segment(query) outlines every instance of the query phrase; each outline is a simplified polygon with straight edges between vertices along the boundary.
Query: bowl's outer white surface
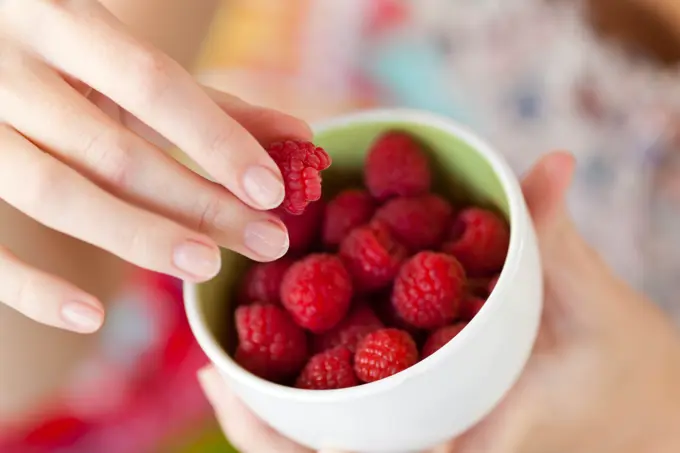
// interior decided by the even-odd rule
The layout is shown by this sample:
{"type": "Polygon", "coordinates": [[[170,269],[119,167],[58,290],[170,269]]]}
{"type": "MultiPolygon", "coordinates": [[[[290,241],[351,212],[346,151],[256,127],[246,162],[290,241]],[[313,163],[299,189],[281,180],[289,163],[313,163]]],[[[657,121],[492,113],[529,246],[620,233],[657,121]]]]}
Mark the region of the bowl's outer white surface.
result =
{"type": "Polygon", "coordinates": [[[435,446],[468,430],[494,409],[518,379],[531,353],[539,327],[543,296],[542,274],[536,236],[518,184],[505,162],[485,144],[449,120],[429,114],[398,110],[369,112],[346,116],[320,128],[356,121],[395,120],[413,119],[444,127],[470,143],[491,161],[509,197],[512,229],[511,247],[506,264],[496,288],[481,311],[461,333],[438,352],[415,366],[386,380],[352,389],[327,392],[317,398],[312,392],[286,388],[267,383],[243,371],[216,345],[199,316],[195,287],[187,285],[185,295],[189,320],[200,344],[228,381],[237,395],[264,421],[287,437],[314,449],[328,448],[355,453],[411,453],[435,446]]]}

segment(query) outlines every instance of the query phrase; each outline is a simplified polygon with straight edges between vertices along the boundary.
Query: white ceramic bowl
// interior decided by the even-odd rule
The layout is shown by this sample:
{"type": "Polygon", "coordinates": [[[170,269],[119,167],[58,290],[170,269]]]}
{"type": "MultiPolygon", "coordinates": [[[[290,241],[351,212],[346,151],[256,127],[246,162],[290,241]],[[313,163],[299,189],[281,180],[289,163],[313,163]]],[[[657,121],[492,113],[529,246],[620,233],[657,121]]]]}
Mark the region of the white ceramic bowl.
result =
{"type": "Polygon", "coordinates": [[[186,309],[190,323],[198,342],[238,395],[261,419],[286,436],[310,448],[328,448],[357,453],[410,453],[434,446],[466,431],[491,412],[518,379],[529,357],[537,334],[542,305],[542,276],[536,237],[518,181],[503,158],[486,143],[451,120],[427,113],[404,110],[379,110],[352,114],[315,125],[315,143],[326,148],[333,158],[334,164],[324,175],[325,189],[330,191],[360,177],[364,153],[373,139],[382,131],[398,128],[414,134],[431,149],[439,192],[454,198],[462,197],[493,206],[507,214],[511,228],[509,252],[497,286],[480,312],[459,335],[436,353],[412,367],[387,379],[353,388],[328,391],[311,391],[285,387],[262,380],[241,368],[226,351],[225,340],[232,334],[230,302],[233,286],[245,269],[245,261],[233,253],[225,252],[222,273],[206,285],[185,285],[186,309]]]}

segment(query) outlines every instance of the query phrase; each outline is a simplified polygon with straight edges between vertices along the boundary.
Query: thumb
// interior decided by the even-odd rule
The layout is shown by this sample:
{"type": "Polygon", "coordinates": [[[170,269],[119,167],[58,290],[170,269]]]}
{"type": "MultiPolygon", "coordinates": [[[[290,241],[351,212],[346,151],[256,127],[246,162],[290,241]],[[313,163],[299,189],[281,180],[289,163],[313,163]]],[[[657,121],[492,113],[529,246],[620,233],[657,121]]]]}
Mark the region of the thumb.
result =
{"type": "Polygon", "coordinates": [[[622,282],[615,277],[601,258],[586,242],[579,233],[568,212],[566,201],[566,195],[572,181],[575,165],[575,161],[572,155],[566,152],[555,152],[545,156],[538,161],[525,177],[522,184],[524,195],[536,229],[549,297],[546,307],[547,312],[555,311],[562,316],[572,314],[578,318],[582,316],[598,318],[611,308],[609,303],[621,296],[623,291],[629,291],[622,282]]]}
{"type": "Polygon", "coordinates": [[[543,157],[536,163],[525,177],[522,183],[522,189],[540,241],[553,236],[556,231],[566,219],[566,194],[571,184],[575,165],[574,157],[570,153],[564,152],[553,152],[543,157]]]}

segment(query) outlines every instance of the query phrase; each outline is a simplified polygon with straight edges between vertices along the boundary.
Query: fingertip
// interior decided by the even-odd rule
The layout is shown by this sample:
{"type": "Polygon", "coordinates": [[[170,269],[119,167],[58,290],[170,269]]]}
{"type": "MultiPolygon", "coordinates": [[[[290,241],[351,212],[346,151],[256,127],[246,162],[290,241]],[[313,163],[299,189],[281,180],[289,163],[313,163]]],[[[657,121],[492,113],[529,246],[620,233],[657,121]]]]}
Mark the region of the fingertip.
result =
{"type": "Polygon", "coordinates": [[[246,193],[256,208],[268,210],[278,207],[282,202],[285,197],[285,187],[280,170],[270,157],[266,165],[253,165],[246,170],[243,176],[243,188],[246,193]]]}
{"type": "Polygon", "coordinates": [[[567,151],[554,151],[542,158],[541,161],[547,172],[551,175],[554,180],[558,181],[560,186],[566,188],[570,185],[574,172],[576,164],[576,160],[573,154],[567,151]]]}
{"type": "Polygon", "coordinates": [[[554,213],[564,208],[566,195],[572,180],[575,166],[575,159],[571,153],[564,151],[558,151],[546,155],[540,158],[524,178],[522,184],[523,192],[529,209],[535,222],[539,223],[548,218],[554,213]]]}
{"type": "Polygon", "coordinates": [[[286,226],[278,219],[273,216],[269,219],[252,222],[247,225],[244,234],[244,244],[254,255],[254,259],[263,262],[273,261],[280,258],[286,254],[289,248],[290,241],[286,226]]]}
{"type": "Polygon", "coordinates": [[[223,395],[224,387],[221,377],[213,365],[208,365],[197,372],[197,379],[208,401],[214,406],[218,403],[223,395]]]}

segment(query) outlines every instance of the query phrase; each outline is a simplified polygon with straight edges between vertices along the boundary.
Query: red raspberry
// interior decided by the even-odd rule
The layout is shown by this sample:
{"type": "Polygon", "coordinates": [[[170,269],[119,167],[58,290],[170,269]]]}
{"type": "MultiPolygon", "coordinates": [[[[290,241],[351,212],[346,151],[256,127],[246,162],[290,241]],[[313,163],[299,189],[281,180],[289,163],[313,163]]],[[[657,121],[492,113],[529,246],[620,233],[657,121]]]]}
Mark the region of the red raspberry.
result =
{"type": "Polygon", "coordinates": [[[285,258],[279,260],[267,263],[256,263],[250,268],[243,279],[239,296],[239,303],[244,304],[254,302],[258,302],[276,304],[280,303],[280,287],[285,273],[292,264],[292,260],[285,258]]]}
{"type": "Polygon", "coordinates": [[[478,313],[486,302],[483,298],[470,296],[464,299],[461,305],[459,317],[465,321],[471,321],[478,313]]]}
{"type": "Polygon", "coordinates": [[[389,293],[380,296],[375,305],[376,312],[386,327],[390,327],[406,331],[418,342],[422,335],[422,331],[404,320],[400,317],[391,301],[391,291],[389,293]]]}
{"type": "Polygon", "coordinates": [[[411,250],[415,252],[439,246],[443,240],[453,214],[453,209],[447,201],[437,195],[429,194],[424,196],[410,197],[401,197],[389,201],[377,211],[375,218],[385,223],[397,240],[411,250]]]}
{"type": "Polygon", "coordinates": [[[286,212],[281,209],[277,210],[278,215],[287,228],[289,237],[289,253],[294,254],[302,254],[307,252],[317,239],[323,216],[324,208],[324,204],[321,200],[309,204],[303,213],[299,215],[293,215],[286,212]]]}
{"type": "Polygon", "coordinates": [[[281,288],[281,298],[284,306],[291,314],[297,324],[315,333],[325,332],[336,326],[345,316],[349,308],[352,295],[352,285],[351,278],[342,262],[337,256],[326,254],[312,254],[292,265],[284,277],[281,288]]]}
{"type": "Polygon", "coordinates": [[[235,322],[239,342],[235,356],[236,361],[245,369],[258,376],[276,382],[281,382],[297,374],[304,364],[307,358],[307,340],[304,331],[294,323],[288,314],[280,307],[273,305],[254,304],[238,307],[235,312],[235,322]]]}
{"type": "Polygon", "coordinates": [[[378,138],[369,151],[366,159],[365,170],[365,183],[370,193],[378,200],[385,200],[393,196],[411,196],[423,194],[429,191],[431,180],[431,175],[428,158],[423,152],[420,145],[408,134],[401,132],[393,131],[385,134],[378,138]]]}
{"type": "Polygon", "coordinates": [[[301,214],[310,202],[319,200],[321,196],[321,179],[320,172],[328,168],[331,164],[331,158],[323,149],[310,142],[302,141],[288,140],[271,144],[266,150],[281,170],[286,190],[286,195],[281,207],[289,213],[295,215],[301,214]]]}
{"type": "Polygon", "coordinates": [[[469,296],[484,298],[488,296],[488,290],[491,279],[481,277],[483,278],[468,278],[467,283],[467,292],[469,296]]]}
{"type": "Polygon", "coordinates": [[[417,328],[434,329],[445,325],[456,319],[460,307],[465,287],[465,271],[455,258],[445,254],[432,252],[420,252],[404,264],[398,274],[395,281],[392,296],[392,302],[399,316],[417,328]]]}
{"type": "Polygon", "coordinates": [[[375,203],[371,196],[364,190],[359,190],[351,189],[342,192],[327,204],[325,213],[322,237],[324,244],[328,247],[334,247],[338,246],[344,237],[353,229],[369,222],[375,211],[375,203]]]}
{"type": "Polygon", "coordinates": [[[380,289],[389,285],[398,271],[400,266],[407,255],[407,251],[402,245],[395,241],[386,226],[378,221],[355,229],[340,243],[340,255],[346,264],[358,291],[371,291],[380,289]]]}
{"type": "Polygon", "coordinates": [[[464,267],[470,276],[482,276],[492,274],[499,271],[503,266],[509,246],[509,230],[504,220],[492,212],[479,208],[468,208],[460,213],[451,230],[449,240],[443,245],[443,251],[456,257],[464,267]]]}
{"type": "Polygon", "coordinates": [[[443,327],[433,332],[426,341],[422,349],[422,359],[428,357],[440,349],[461,332],[467,324],[462,323],[443,327]]]}
{"type": "Polygon", "coordinates": [[[351,351],[345,347],[341,346],[336,348],[328,350],[313,356],[305,366],[297,380],[295,386],[302,389],[321,390],[338,389],[356,386],[359,382],[354,372],[352,361],[353,355],[351,351]]]}
{"type": "Polygon", "coordinates": [[[495,288],[498,282],[500,275],[495,275],[490,281],[488,285],[488,293],[491,294],[495,288]]]}
{"type": "Polygon", "coordinates": [[[369,334],[358,344],[355,356],[355,371],[358,378],[364,382],[371,382],[386,378],[410,367],[418,362],[418,350],[414,341],[407,332],[396,329],[389,328],[376,331],[369,334]]]}
{"type": "Polygon", "coordinates": [[[342,321],[335,327],[331,330],[313,338],[313,351],[321,352],[339,346],[344,346],[353,352],[356,350],[356,344],[368,334],[384,327],[382,322],[378,318],[370,307],[364,303],[361,303],[356,305],[342,321]]]}

